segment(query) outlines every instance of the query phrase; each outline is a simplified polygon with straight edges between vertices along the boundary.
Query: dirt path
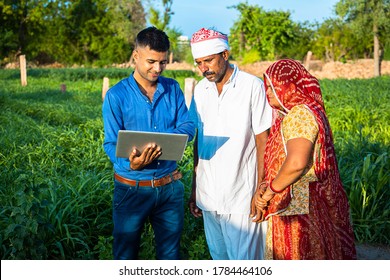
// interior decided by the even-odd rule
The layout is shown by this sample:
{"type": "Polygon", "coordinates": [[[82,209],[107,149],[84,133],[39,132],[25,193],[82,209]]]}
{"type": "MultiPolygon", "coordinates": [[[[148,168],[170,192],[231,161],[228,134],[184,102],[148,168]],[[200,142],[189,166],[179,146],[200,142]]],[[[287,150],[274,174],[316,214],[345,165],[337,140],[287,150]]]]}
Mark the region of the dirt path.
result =
{"type": "Polygon", "coordinates": [[[370,244],[360,244],[356,246],[357,254],[357,259],[360,260],[390,260],[390,248],[389,246],[370,244]]]}

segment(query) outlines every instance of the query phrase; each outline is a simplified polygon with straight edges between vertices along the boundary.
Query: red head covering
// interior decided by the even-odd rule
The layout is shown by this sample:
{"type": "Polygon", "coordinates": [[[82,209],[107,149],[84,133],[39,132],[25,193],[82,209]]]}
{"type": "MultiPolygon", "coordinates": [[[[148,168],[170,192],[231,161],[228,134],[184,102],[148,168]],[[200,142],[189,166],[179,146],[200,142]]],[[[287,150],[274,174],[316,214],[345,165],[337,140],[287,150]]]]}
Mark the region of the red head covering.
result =
{"type": "Polygon", "coordinates": [[[266,71],[264,75],[264,80],[267,79],[273,89],[274,93],[284,109],[288,112],[293,107],[300,104],[315,104],[322,107],[324,106],[321,94],[320,86],[317,79],[313,76],[297,61],[289,59],[283,59],[272,64],[266,71]],[[288,90],[289,84],[295,84],[295,90],[288,90]]]}

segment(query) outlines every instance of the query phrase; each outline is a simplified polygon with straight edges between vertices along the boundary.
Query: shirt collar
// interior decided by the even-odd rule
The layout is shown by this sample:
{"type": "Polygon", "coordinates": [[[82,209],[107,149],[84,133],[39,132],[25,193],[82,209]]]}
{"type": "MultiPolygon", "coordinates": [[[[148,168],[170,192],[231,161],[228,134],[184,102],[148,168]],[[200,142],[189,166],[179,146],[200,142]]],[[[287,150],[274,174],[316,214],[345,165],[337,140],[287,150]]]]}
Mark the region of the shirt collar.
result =
{"type": "Polygon", "coordinates": [[[231,83],[233,84],[233,87],[235,87],[239,70],[237,66],[238,65],[230,65],[233,66],[233,72],[229,79],[226,83],[226,84],[231,83]]]}
{"type": "MultiPolygon", "coordinates": [[[[159,76],[157,81],[157,85],[154,97],[154,100],[158,100],[156,99],[165,92],[164,79],[161,77],[163,76],[159,76]]],[[[134,70],[129,77],[130,81],[130,83],[134,85],[140,92],[138,84],[135,79],[134,76],[134,70]]],[[[142,94],[141,91],[140,93],[142,94]]]]}

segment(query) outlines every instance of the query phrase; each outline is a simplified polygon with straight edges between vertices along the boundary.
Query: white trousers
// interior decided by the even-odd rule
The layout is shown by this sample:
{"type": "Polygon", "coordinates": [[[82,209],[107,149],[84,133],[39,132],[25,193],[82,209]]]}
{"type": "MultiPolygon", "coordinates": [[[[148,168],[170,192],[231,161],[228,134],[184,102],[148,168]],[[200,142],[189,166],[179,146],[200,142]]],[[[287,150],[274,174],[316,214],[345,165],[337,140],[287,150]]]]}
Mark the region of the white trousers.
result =
{"type": "Polygon", "coordinates": [[[214,260],[260,260],[264,259],[265,245],[267,226],[267,222],[257,223],[252,222],[252,220],[249,215],[235,214],[218,214],[214,211],[203,211],[204,226],[206,238],[210,253],[214,260]]]}

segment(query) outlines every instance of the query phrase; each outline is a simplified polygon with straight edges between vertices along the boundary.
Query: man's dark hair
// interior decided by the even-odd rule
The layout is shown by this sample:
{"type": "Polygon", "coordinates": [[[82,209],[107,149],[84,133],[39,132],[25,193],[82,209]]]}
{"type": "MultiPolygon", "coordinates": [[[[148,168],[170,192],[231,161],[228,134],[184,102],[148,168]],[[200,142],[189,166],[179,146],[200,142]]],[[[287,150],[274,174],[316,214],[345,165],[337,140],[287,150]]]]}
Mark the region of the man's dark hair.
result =
{"type": "Polygon", "coordinates": [[[168,37],[165,32],[156,28],[156,27],[152,26],[142,30],[137,35],[135,44],[136,48],[139,47],[145,47],[149,46],[150,49],[159,52],[165,52],[169,50],[170,46],[169,38],[168,37]]]}

